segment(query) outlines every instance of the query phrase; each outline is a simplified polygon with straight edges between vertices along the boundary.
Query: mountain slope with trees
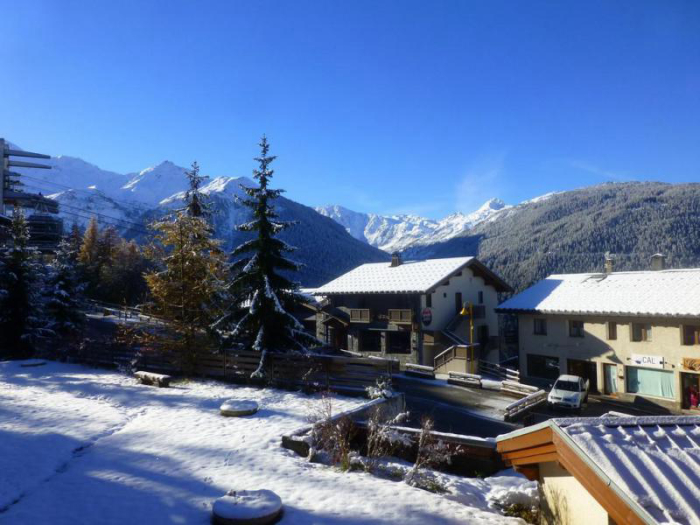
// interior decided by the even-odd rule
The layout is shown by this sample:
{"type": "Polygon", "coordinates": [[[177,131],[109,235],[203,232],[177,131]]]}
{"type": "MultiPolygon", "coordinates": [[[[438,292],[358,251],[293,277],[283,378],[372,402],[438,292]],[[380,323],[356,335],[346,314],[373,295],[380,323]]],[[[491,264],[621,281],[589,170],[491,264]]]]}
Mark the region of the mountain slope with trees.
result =
{"type": "Polygon", "coordinates": [[[615,258],[615,270],[649,270],[651,255],[660,252],[666,255],[667,268],[700,267],[700,184],[671,184],[648,182],[624,183],[610,183],[551,195],[544,199],[528,202],[504,211],[493,221],[480,224],[466,234],[448,241],[407,251],[406,257],[419,258],[476,255],[507,281],[518,291],[553,273],[588,272],[602,271],[606,251],[615,258]]]}

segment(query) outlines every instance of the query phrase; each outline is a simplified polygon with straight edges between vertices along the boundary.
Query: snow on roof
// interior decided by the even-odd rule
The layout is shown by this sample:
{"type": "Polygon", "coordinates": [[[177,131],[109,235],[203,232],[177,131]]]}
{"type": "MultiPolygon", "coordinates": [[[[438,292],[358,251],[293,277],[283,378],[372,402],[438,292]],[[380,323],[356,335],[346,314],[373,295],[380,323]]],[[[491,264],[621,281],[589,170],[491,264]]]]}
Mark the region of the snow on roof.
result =
{"type": "Polygon", "coordinates": [[[339,277],[317,289],[314,293],[318,295],[353,293],[425,293],[450,277],[474,259],[473,257],[459,257],[455,258],[432,259],[421,261],[406,261],[397,266],[392,267],[389,262],[373,263],[364,264],[339,277]]]}
{"type": "Polygon", "coordinates": [[[563,442],[589,466],[605,484],[626,501],[638,516],[648,523],[667,523],[698,524],[700,513],[700,416],[604,416],[595,418],[587,417],[553,419],[496,437],[496,441],[501,442],[536,432],[547,427],[562,437],[563,442]]]}
{"type": "Polygon", "coordinates": [[[700,512],[700,417],[660,417],[620,418],[596,418],[585,421],[575,420],[569,423],[565,420],[555,422],[573,441],[619,488],[658,522],[698,523],[700,512]]]}
{"type": "Polygon", "coordinates": [[[679,270],[639,271],[635,272],[617,272],[609,274],[592,273],[552,275],[534,285],[501,304],[496,311],[553,313],[557,314],[604,314],[613,315],[693,317],[700,317],[700,268],[679,270]]]}

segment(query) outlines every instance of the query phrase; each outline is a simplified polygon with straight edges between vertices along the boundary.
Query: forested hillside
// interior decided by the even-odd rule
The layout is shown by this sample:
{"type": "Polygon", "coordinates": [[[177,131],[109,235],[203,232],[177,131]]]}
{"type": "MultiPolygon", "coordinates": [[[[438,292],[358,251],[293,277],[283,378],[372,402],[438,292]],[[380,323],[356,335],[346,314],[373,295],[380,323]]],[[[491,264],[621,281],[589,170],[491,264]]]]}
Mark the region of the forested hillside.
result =
{"type": "Polygon", "coordinates": [[[408,256],[418,258],[475,255],[506,279],[516,290],[521,290],[536,281],[553,273],[602,271],[606,251],[615,256],[615,270],[640,270],[649,268],[651,255],[660,251],[667,256],[667,267],[700,267],[700,184],[673,185],[660,183],[609,183],[578,190],[555,194],[543,200],[523,204],[502,212],[495,221],[480,224],[463,236],[441,243],[418,248],[407,252],[408,256]]]}

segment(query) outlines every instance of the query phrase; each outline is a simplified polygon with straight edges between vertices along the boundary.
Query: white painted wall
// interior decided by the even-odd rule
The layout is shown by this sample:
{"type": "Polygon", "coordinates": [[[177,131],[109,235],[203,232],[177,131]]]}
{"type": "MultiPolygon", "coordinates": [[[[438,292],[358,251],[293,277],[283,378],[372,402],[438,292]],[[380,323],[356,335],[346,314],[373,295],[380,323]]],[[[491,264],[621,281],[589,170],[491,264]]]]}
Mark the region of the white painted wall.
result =
{"type": "MultiPolygon", "coordinates": [[[[497,292],[493,286],[487,285],[481,277],[475,276],[470,268],[464,268],[461,276],[451,276],[448,286],[438,285],[432,295],[432,321],[430,325],[421,324],[423,328],[429,330],[443,330],[455,316],[455,293],[462,292],[462,302],[471,302],[478,305],[478,292],[482,290],[484,297],[484,304],[486,312],[486,318],[475,321],[475,336],[477,327],[482,324],[489,324],[489,334],[493,336],[498,335],[498,317],[494,310],[498,304],[497,292]]],[[[421,298],[421,311],[426,308],[426,297],[424,294],[421,298]]]]}
{"type": "Polygon", "coordinates": [[[541,501],[542,515],[542,523],[549,525],[608,525],[609,521],[607,512],[583,486],[580,482],[555,462],[539,463],[541,493],[543,497],[541,501]]]}

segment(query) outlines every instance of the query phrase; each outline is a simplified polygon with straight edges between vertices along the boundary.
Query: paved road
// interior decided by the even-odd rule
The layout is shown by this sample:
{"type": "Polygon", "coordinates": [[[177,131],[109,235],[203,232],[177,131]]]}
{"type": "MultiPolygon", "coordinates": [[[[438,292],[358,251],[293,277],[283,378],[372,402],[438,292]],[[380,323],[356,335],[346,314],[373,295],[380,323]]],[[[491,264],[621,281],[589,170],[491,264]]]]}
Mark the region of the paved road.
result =
{"type": "Polygon", "coordinates": [[[435,420],[435,430],[483,437],[494,437],[520,427],[496,419],[498,415],[498,407],[504,404],[503,396],[495,391],[448,387],[443,384],[399,376],[395,376],[395,389],[405,393],[407,408],[411,413],[410,426],[419,426],[422,415],[428,415],[435,420]],[[487,417],[479,413],[489,413],[494,417],[487,417]]]}

